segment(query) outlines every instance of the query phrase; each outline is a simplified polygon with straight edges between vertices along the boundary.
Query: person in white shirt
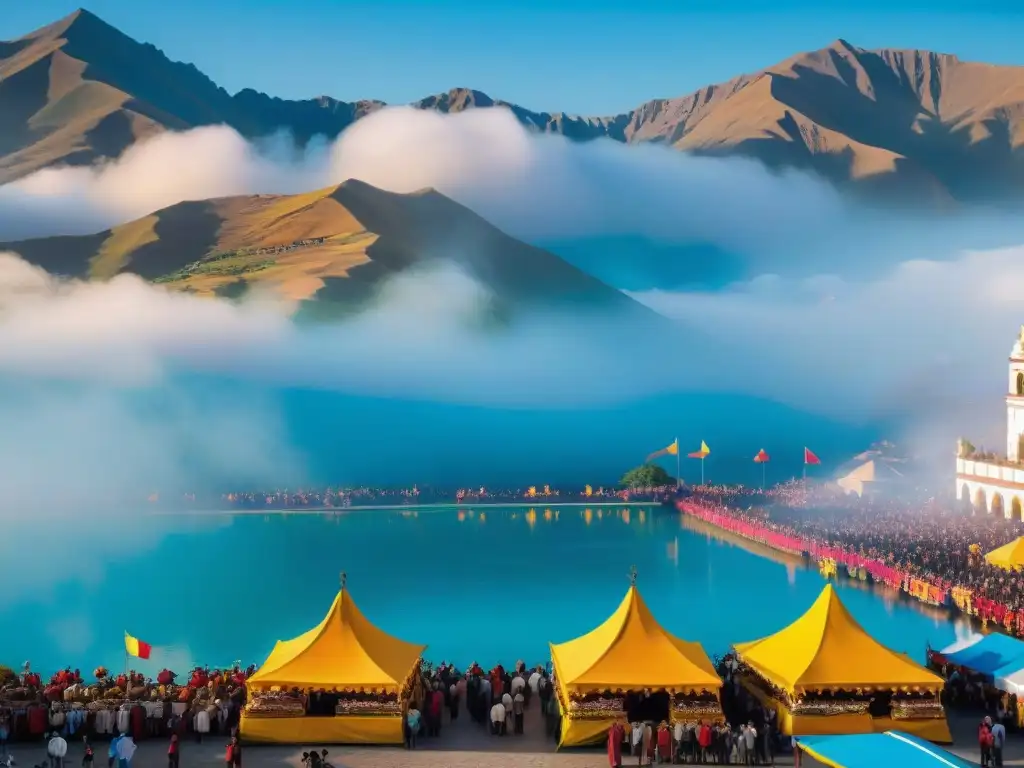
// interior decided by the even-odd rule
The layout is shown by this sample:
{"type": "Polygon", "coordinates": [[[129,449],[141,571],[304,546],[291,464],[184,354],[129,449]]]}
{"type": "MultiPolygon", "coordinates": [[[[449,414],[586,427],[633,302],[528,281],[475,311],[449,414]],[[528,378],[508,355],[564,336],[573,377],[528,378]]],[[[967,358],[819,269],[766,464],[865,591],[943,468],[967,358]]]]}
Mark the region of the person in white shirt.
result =
{"type": "Polygon", "coordinates": [[[456,683],[452,683],[449,687],[449,704],[450,718],[453,722],[457,719],[459,710],[459,698],[458,687],[456,683]]]}
{"type": "Polygon", "coordinates": [[[530,688],[535,695],[539,693],[539,686],[542,676],[539,670],[536,670],[531,673],[527,681],[530,688]]]}
{"type": "Polygon", "coordinates": [[[60,734],[54,731],[47,745],[47,751],[50,762],[51,768],[63,768],[64,762],[64,757],[66,756],[68,747],[66,740],[61,737],[60,734]]]}
{"type": "Polygon", "coordinates": [[[748,765],[754,763],[756,758],[756,748],[757,732],[751,720],[744,729],[742,734],[744,742],[746,761],[748,765]]]}
{"type": "Polygon", "coordinates": [[[501,698],[501,702],[506,715],[506,727],[505,731],[506,733],[512,730],[513,722],[513,705],[512,696],[508,693],[504,693],[501,698]]]}
{"type": "Polygon", "coordinates": [[[632,754],[635,756],[642,755],[642,741],[644,733],[644,725],[640,722],[634,722],[631,727],[631,738],[632,754]]]}
{"type": "Polygon", "coordinates": [[[526,681],[521,675],[517,674],[512,680],[511,685],[511,693],[514,698],[516,693],[522,692],[526,685],[526,681]]]}
{"type": "Polygon", "coordinates": [[[497,702],[491,708],[490,715],[492,730],[492,734],[497,735],[505,735],[506,731],[506,715],[505,708],[501,702],[497,702]]]}

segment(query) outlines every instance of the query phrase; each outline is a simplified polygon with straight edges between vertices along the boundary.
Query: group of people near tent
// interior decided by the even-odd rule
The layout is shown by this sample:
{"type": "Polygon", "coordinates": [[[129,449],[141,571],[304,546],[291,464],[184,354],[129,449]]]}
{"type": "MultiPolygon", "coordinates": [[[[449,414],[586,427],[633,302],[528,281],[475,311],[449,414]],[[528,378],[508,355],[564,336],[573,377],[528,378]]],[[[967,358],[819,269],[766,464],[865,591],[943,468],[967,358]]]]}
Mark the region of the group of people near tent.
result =
{"type": "Polygon", "coordinates": [[[551,672],[541,669],[527,675],[521,663],[514,671],[469,669],[463,685],[452,668],[425,671],[421,658],[425,647],[392,637],[371,624],[353,602],[344,583],[325,618],[316,627],[294,639],[277,643],[267,660],[247,681],[248,699],[240,724],[241,737],[252,742],[345,743],[402,743],[408,740],[411,715],[437,733],[441,714],[461,697],[481,702],[470,711],[492,723],[494,710],[502,708],[498,731],[517,732],[527,696],[543,691],[558,709],[558,745],[568,747],[605,741],[616,723],[650,723],[657,744],[660,724],[674,733],[677,724],[709,737],[709,728],[724,721],[723,701],[739,690],[756,705],[770,711],[774,729],[781,733],[869,732],[889,729],[894,723],[936,742],[951,740],[939,696],[944,680],[907,657],[881,646],[855,622],[830,584],[802,617],[773,636],[736,645],[724,680],[699,644],[672,635],[654,618],[635,585],[635,579],[615,612],[595,629],[577,638],[550,645],[551,672]]]}
{"type": "Polygon", "coordinates": [[[1008,633],[1024,637],[1024,540],[1018,539],[1024,531],[1020,522],[993,515],[978,514],[939,500],[849,499],[822,491],[798,504],[783,503],[777,498],[762,500],[755,495],[692,494],[679,505],[684,512],[744,537],[784,551],[809,554],[817,560],[834,562],[843,575],[887,584],[929,604],[950,607],[999,626],[1008,633]]]}
{"type": "Polygon", "coordinates": [[[946,680],[946,700],[950,706],[983,712],[993,723],[1014,731],[1024,729],[1024,641],[997,633],[986,635],[977,634],[939,650],[928,649],[928,664],[946,680]]]}

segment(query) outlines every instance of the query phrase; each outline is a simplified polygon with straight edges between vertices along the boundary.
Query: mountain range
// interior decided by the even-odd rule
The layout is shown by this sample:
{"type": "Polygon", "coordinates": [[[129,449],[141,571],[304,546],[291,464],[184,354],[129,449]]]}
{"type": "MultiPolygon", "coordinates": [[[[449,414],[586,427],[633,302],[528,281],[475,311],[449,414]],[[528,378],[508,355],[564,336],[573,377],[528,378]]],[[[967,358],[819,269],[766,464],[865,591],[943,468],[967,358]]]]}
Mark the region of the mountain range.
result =
{"type": "MultiPolygon", "coordinates": [[[[415,101],[414,107],[452,113],[476,108],[507,107],[530,130],[564,134],[574,140],[605,138],[627,143],[654,142],[705,155],[752,157],[773,168],[798,168],[816,172],[843,188],[910,204],[990,201],[1018,195],[1024,188],[1024,169],[1019,148],[1024,138],[1024,68],[961,62],[956,56],[919,50],[865,50],[840,40],[821,50],[798,54],[776,65],[676,98],[656,99],[617,115],[589,117],[534,111],[463,87],[415,101]]],[[[192,65],[174,62],[154,46],[135,41],[87,11],[82,10],[14,41],[0,42],[0,184],[53,165],[82,165],[117,156],[136,141],[161,131],[227,123],[249,139],[288,130],[300,144],[319,134],[331,138],[385,103],[372,100],[349,103],[327,97],[298,101],[277,99],[247,88],[232,96],[192,65]]]]}

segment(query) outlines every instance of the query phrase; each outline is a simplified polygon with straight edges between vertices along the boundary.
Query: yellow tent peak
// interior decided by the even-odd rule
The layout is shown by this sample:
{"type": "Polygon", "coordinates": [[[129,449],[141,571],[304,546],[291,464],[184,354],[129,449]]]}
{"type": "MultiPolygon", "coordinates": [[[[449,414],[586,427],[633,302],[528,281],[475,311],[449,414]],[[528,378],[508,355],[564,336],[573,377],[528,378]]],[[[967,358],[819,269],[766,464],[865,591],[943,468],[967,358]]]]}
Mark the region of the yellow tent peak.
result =
{"type": "Polygon", "coordinates": [[[986,554],[984,559],[990,564],[1008,570],[1012,570],[1024,568],[1024,536],[1015,539],[1009,543],[998,548],[986,554]]]}
{"type": "Polygon", "coordinates": [[[718,691],[721,686],[721,680],[700,645],[677,638],[665,630],[655,619],[634,585],[630,586],[624,598],[613,614],[597,628],[573,640],[550,646],[558,680],[566,689],[579,691],[634,690],[645,688],[664,688],[682,691],[718,691]]]}
{"type": "Polygon", "coordinates": [[[906,656],[889,649],[871,637],[848,611],[830,582],[806,612],[788,626],[768,637],[734,646],[742,661],[767,680],[791,693],[822,689],[889,688],[935,689],[943,687],[942,679],[906,656]]]}
{"type": "Polygon", "coordinates": [[[310,688],[366,689],[397,691],[413,669],[426,646],[408,643],[384,632],[367,620],[348,593],[343,575],[341,587],[324,619],[314,628],[291,640],[277,642],[269,657],[248,682],[256,687],[267,688],[272,686],[310,688]]]}

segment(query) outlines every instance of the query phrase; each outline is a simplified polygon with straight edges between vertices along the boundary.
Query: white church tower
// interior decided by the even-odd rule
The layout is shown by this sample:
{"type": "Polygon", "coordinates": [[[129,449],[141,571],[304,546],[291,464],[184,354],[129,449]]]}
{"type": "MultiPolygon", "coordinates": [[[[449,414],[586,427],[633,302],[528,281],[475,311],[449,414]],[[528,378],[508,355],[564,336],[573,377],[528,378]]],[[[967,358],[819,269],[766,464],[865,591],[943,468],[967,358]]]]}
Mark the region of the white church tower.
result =
{"type": "Polygon", "coordinates": [[[1012,349],[1009,359],[1007,393],[1005,398],[1007,413],[1006,456],[999,456],[977,450],[968,441],[961,439],[958,446],[956,465],[956,481],[957,495],[962,503],[971,505],[976,512],[988,512],[1021,521],[1024,504],[1024,326],[1021,326],[1020,333],[1012,349]]]}
{"type": "Polygon", "coordinates": [[[1024,459],[1024,325],[1012,350],[1009,361],[1009,380],[1006,400],[1007,408],[1007,445],[1006,454],[1009,461],[1016,463],[1024,459]]]}

